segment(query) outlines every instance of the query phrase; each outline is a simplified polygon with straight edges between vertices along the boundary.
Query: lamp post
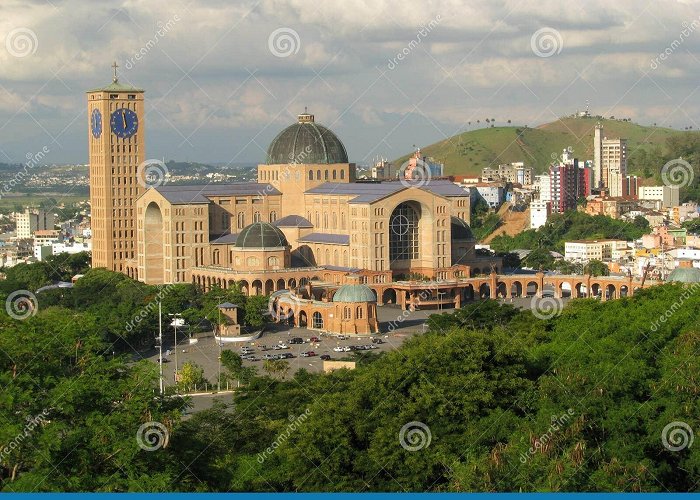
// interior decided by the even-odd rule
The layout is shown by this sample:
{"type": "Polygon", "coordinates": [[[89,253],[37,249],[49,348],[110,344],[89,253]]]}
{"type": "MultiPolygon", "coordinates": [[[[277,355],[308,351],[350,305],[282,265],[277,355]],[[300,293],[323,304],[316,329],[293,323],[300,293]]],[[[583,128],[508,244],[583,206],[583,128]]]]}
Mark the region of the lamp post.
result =
{"type": "Polygon", "coordinates": [[[178,356],[177,333],[177,327],[182,326],[181,321],[181,314],[176,313],[174,314],[169,314],[169,316],[174,318],[171,324],[174,328],[174,333],[175,339],[174,337],[175,357],[175,376],[177,380],[178,368],[179,368],[178,361],[178,356]]]}
{"type": "Polygon", "coordinates": [[[158,338],[159,350],[159,383],[160,395],[163,395],[164,391],[163,366],[162,341],[162,309],[160,301],[158,304],[159,312],[159,334],[158,338]]]}

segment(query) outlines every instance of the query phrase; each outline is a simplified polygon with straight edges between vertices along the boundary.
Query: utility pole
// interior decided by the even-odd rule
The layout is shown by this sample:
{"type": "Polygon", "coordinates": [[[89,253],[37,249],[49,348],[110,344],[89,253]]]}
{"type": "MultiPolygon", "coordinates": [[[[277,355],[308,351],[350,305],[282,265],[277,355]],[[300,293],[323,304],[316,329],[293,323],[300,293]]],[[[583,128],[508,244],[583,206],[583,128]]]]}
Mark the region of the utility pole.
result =
{"type": "Polygon", "coordinates": [[[179,367],[178,362],[178,350],[177,333],[177,329],[181,316],[178,312],[174,314],[169,314],[170,317],[173,317],[172,325],[174,328],[174,336],[175,336],[174,340],[175,356],[175,378],[177,379],[179,367]]]}
{"type": "Polygon", "coordinates": [[[162,340],[162,309],[160,301],[158,304],[159,310],[159,334],[158,338],[159,350],[159,385],[161,397],[164,392],[163,365],[162,340]]]}
{"type": "MultiPolygon", "coordinates": [[[[219,337],[217,341],[219,349],[218,364],[218,391],[221,392],[221,366],[222,348],[223,342],[222,338],[221,317],[221,307],[222,301],[224,297],[217,297],[218,304],[217,305],[218,320],[217,324],[217,328],[219,335],[219,337]]],[[[216,341],[216,335],[215,338],[216,341]]]]}

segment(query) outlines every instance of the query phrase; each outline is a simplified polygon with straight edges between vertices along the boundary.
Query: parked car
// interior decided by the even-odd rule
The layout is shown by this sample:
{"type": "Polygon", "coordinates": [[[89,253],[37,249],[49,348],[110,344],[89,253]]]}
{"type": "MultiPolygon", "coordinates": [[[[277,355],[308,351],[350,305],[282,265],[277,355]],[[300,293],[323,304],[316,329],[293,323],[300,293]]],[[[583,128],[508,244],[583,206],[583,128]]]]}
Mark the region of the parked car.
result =
{"type": "Polygon", "coordinates": [[[333,348],[333,351],[338,352],[343,352],[345,351],[345,347],[341,346],[337,346],[333,348]]]}
{"type": "Polygon", "coordinates": [[[343,352],[348,352],[352,351],[352,350],[351,346],[346,346],[342,348],[343,350],[343,352]]]}
{"type": "Polygon", "coordinates": [[[287,359],[294,358],[294,355],[291,353],[283,353],[278,355],[277,354],[278,359],[287,359]]]}
{"type": "Polygon", "coordinates": [[[320,342],[320,339],[318,337],[314,336],[309,339],[311,343],[316,343],[320,342]]]}
{"type": "Polygon", "coordinates": [[[320,359],[325,361],[326,360],[330,360],[331,358],[332,357],[328,354],[324,354],[320,356],[320,359]]]}
{"type": "Polygon", "coordinates": [[[383,340],[379,338],[375,338],[371,341],[375,344],[381,344],[385,343],[384,340],[383,340]]]}
{"type": "Polygon", "coordinates": [[[340,340],[347,340],[348,338],[348,336],[344,335],[339,335],[337,338],[340,340]]]}
{"type": "Polygon", "coordinates": [[[304,357],[311,357],[316,356],[316,353],[313,351],[308,351],[301,353],[301,356],[304,357]]]}
{"type": "Polygon", "coordinates": [[[281,343],[277,345],[280,347],[278,348],[282,349],[286,349],[290,348],[285,343],[281,343]]]}
{"type": "Polygon", "coordinates": [[[289,340],[289,344],[302,344],[304,343],[303,339],[299,337],[294,337],[296,338],[292,338],[289,340]]]}
{"type": "Polygon", "coordinates": [[[271,354],[265,354],[262,359],[265,360],[272,360],[277,359],[277,355],[271,354]]]}

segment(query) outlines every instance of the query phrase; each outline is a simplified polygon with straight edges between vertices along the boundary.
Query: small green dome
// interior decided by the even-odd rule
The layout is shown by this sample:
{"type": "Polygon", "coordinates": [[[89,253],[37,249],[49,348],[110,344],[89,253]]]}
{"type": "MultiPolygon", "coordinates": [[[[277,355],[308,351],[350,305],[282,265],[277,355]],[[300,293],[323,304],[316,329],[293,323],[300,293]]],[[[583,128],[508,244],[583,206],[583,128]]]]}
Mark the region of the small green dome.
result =
{"type": "Polygon", "coordinates": [[[376,301],[376,297],[374,291],[366,285],[360,284],[348,284],[340,287],[334,295],[333,298],[333,302],[372,302],[376,301]]]}
{"type": "Polygon", "coordinates": [[[298,122],[288,127],[279,133],[271,143],[267,152],[267,164],[327,164],[348,163],[348,157],[345,147],[338,137],[329,129],[313,121],[315,116],[305,113],[298,116],[298,122]]]}
{"type": "Polygon", "coordinates": [[[262,222],[258,222],[249,225],[242,229],[238,235],[235,243],[235,247],[240,248],[272,248],[287,247],[288,245],[286,238],[280,229],[268,223],[262,222]]]}
{"type": "Polygon", "coordinates": [[[667,282],[698,283],[700,282],[700,269],[693,267],[679,267],[674,269],[666,279],[667,282]]]}

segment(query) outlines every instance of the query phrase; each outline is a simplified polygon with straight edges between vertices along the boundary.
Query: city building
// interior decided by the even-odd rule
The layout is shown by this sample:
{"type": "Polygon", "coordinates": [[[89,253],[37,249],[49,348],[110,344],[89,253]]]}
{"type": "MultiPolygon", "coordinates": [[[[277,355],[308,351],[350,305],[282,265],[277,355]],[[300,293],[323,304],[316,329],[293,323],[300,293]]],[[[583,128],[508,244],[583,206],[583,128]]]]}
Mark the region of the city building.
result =
{"type": "Polygon", "coordinates": [[[490,208],[498,208],[503,202],[505,198],[505,190],[503,184],[492,182],[493,183],[481,182],[473,186],[473,189],[477,195],[476,199],[480,199],[486,202],[490,208]]]}
{"type": "Polygon", "coordinates": [[[564,259],[571,262],[587,263],[592,260],[608,261],[612,259],[615,251],[627,250],[628,246],[627,242],[623,240],[617,240],[610,239],[606,240],[581,240],[565,242],[565,252],[564,259]]]}
{"type": "Polygon", "coordinates": [[[531,185],[533,180],[533,168],[525,167],[523,162],[515,162],[508,164],[500,165],[497,167],[486,167],[482,169],[481,178],[481,182],[491,182],[498,181],[510,183],[515,183],[523,185],[531,185]]]}
{"type": "Polygon", "coordinates": [[[602,215],[617,219],[634,209],[636,205],[633,201],[620,198],[613,198],[606,195],[602,196],[598,196],[587,200],[585,209],[585,213],[593,216],[598,215],[602,215]]]}
{"type": "Polygon", "coordinates": [[[694,219],[700,216],[699,208],[697,203],[693,202],[688,202],[681,205],[674,206],[669,209],[669,217],[674,223],[679,224],[683,223],[687,220],[694,219]]]}
{"type": "Polygon", "coordinates": [[[603,126],[599,124],[595,126],[594,135],[594,171],[593,176],[595,188],[606,188],[610,196],[614,197],[629,196],[624,194],[624,185],[627,184],[627,190],[629,193],[629,183],[626,179],[627,175],[627,143],[626,139],[609,139],[603,136],[603,126]]]}
{"type": "Polygon", "coordinates": [[[32,238],[36,230],[50,230],[54,229],[55,223],[55,217],[53,213],[41,209],[31,208],[25,208],[24,212],[19,212],[15,214],[16,230],[16,237],[22,239],[32,238]]]}
{"type": "Polygon", "coordinates": [[[537,229],[545,224],[551,213],[551,201],[533,200],[530,205],[530,229],[537,229]]]}
{"type": "Polygon", "coordinates": [[[552,212],[557,213],[562,213],[568,210],[576,210],[579,197],[585,196],[584,192],[585,186],[584,180],[585,174],[585,169],[579,168],[577,159],[570,163],[562,163],[550,166],[549,170],[550,186],[550,193],[552,212]]]}
{"type": "Polygon", "coordinates": [[[444,164],[437,162],[431,157],[421,155],[420,148],[399,168],[398,177],[404,179],[413,179],[424,180],[444,177],[444,164]]]}
{"type": "Polygon", "coordinates": [[[640,186],[638,198],[640,202],[645,201],[653,202],[656,209],[666,209],[679,205],[680,197],[680,191],[678,187],[672,186],[640,186]]]}
{"type": "Polygon", "coordinates": [[[378,180],[389,180],[397,178],[398,172],[393,165],[393,164],[385,159],[376,160],[371,169],[371,178],[378,180]]]}

